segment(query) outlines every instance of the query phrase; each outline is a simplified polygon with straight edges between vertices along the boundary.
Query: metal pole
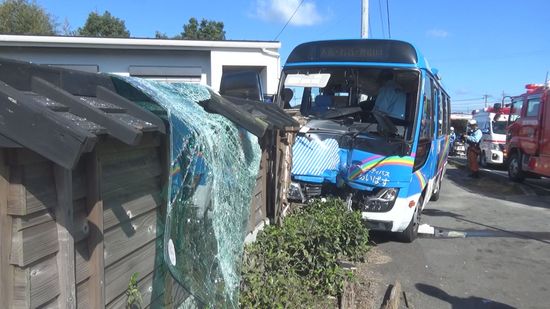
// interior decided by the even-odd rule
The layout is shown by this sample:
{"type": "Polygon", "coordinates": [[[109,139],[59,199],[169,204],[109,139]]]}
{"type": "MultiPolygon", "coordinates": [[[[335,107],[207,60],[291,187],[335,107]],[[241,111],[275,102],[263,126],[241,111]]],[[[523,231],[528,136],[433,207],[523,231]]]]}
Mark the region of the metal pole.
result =
{"type": "Polygon", "coordinates": [[[361,38],[365,39],[368,38],[368,18],[369,20],[368,11],[369,13],[368,6],[368,1],[370,0],[362,0],[361,20],[361,38]]]}

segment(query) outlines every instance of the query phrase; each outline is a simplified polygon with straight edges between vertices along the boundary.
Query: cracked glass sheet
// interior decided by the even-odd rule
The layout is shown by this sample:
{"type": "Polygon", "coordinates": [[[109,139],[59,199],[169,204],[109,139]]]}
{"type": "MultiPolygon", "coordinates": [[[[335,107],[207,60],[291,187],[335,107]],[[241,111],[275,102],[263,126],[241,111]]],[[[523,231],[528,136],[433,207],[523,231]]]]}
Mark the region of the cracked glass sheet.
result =
{"type": "MultiPolygon", "coordinates": [[[[197,102],[210,99],[214,93],[207,87],[194,84],[169,84],[133,78],[123,78],[144,93],[167,110],[171,129],[171,164],[168,213],[164,233],[164,254],[163,261],[176,281],[192,295],[191,303],[195,302],[202,306],[211,307],[238,307],[238,300],[240,280],[240,269],[253,189],[258,174],[261,151],[256,137],[237,126],[221,115],[207,113],[197,102]]],[[[188,302],[174,305],[184,307],[191,307],[188,302]]]]}

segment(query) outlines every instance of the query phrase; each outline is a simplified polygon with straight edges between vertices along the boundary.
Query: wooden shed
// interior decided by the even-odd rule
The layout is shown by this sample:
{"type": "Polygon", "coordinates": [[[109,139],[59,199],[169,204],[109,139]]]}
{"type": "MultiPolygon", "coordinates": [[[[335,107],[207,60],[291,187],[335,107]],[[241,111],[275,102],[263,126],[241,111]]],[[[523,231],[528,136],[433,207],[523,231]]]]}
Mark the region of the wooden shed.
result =
{"type": "MultiPolygon", "coordinates": [[[[158,227],[163,225],[166,207],[163,189],[168,178],[169,154],[168,124],[155,114],[141,107],[118,93],[112,77],[0,59],[0,299],[7,308],[118,308],[126,306],[129,280],[133,273],[139,273],[137,284],[145,305],[169,306],[185,299],[189,295],[171,288],[176,285],[170,275],[157,265],[163,231],[158,227]],[[154,286],[153,282],[161,282],[160,286],[154,286]]],[[[242,109],[242,113],[262,118],[269,124],[261,141],[263,152],[261,169],[251,206],[250,232],[266,219],[275,222],[282,206],[284,181],[280,177],[288,166],[280,159],[288,154],[289,148],[282,128],[293,124],[292,120],[283,116],[273,107],[266,108],[249,102],[241,102],[232,107],[242,109]]]]}

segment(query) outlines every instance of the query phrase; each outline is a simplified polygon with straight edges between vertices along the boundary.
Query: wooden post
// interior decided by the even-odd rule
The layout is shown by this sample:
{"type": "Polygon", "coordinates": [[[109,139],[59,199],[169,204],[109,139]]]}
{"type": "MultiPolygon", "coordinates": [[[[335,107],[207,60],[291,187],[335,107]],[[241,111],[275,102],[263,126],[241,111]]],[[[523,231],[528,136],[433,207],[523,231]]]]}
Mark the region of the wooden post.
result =
{"type": "Polygon", "coordinates": [[[1,302],[0,306],[6,306],[6,308],[12,308],[13,286],[13,267],[9,262],[9,256],[11,249],[12,224],[11,219],[8,215],[7,205],[7,201],[9,186],[9,171],[5,163],[4,150],[0,150],[0,298],[1,302]]]}
{"type": "Polygon", "coordinates": [[[60,294],[58,298],[58,304],[60,308],[76,308],[76,286],[75,263],[74,239],[72,234],[74,217],[73,210],[72,177],[72,171],[56,164],[54,167],[54,172],[57,196],[57,206],[55,210],[58,237],[59,249],[57,256],[57,260],[60,294]]]}
{"type": "Polygon", "coordinates": [[[103,203],[100,191],[101,167],[96,150],[86,156],[87,198],[87,208],[89,225],[93,228],[90,228],[90,234],[88,240],[88,246],[90,254],[90,271],[89,286],[90,308],[105,308],[105,278],[103,232],[104,228],[104,224],[103,203]]]}

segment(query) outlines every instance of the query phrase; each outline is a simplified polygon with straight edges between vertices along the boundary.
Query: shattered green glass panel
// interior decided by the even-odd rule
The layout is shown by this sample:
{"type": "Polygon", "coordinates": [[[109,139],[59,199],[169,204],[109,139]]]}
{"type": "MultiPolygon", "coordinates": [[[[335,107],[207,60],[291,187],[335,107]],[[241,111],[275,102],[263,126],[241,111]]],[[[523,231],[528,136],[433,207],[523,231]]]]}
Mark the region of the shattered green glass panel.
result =
{"type": "MultiPolygon", "coordinates": [[[[167,111],[170,124],[171,152],[170,179],[169,178],[167,219],[164,226],[163,261],[175,280],[194,297],[194,301],[201,306],[214,307],[238,307],[238,298],[240,279],[240,268],[249,214],[252,191],[258,174],[261,151],[256,137],[237,126],[223,116],[206,112],[197,102],[208,100],[217,94],[207,87],[193,84],[171,84],[148,81],[134,78],[124,78],[124,80],[143,92],[167,111]]],[[[184,307],[189,307],[187,303],[173,305],[184,307]]]]}

